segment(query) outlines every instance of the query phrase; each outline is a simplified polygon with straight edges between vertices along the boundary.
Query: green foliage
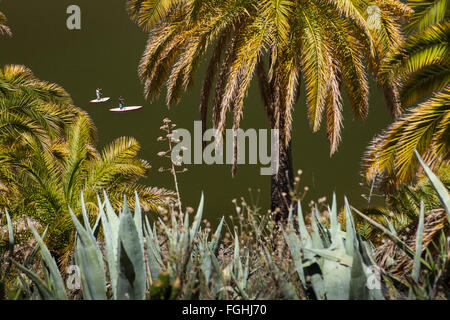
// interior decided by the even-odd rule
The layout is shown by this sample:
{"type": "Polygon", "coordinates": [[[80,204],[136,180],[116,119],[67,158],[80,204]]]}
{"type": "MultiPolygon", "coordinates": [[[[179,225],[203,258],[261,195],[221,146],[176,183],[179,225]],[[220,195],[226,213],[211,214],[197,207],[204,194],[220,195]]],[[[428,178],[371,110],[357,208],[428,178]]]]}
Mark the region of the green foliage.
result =
{"type": "Polygon", "coordinates": [[[434,25],[439,23],[443,21],[448,18],[448,0],[409,0],[408,2],[412,9],[413,8],[415,13],[411,22],[407,26],[409,33],[418,33],[422,32],[427,29],[430,25],[434,25]]]}
{"type": "Polygon", "coordinates": [[[179,294],[180,286],[180,282],[178,278],[175,282],[170,282],[170,277],[168,273],[164,272],[165,273],[161,273],[150,288],[150,295],[153,300],[175,300],[179,294]]]}
{"type": "MultiPolygon", "coordinates": [[[[418,218],[422,200],[426,212],[435,211],[442,208],[442,203],[434,188],[432,183],[425,173],[417,177],[417,182],[412,185],[406,185],[397,190],[395,193],[383,195],[385,202],[384,206],[370,206],[366,208],[361,208],[360,211],[390,230],[393,234],[395,230],[402,230],[418,218]]],[[[372,226],[357,216],[355,220],[357,227],[357,231],[366,238],[370,240],[376,245],[380,245],[382,240],[382,235],[372,226]]],[[[450,188],[450,165],[442,165],[436,173],[443,185],[450,188]]]]}
{"type": "MultiPolygon", "coordinates": [[[[118,217],[115,213],[105,193],[104,207],[99,198],[100,218],[104,234],[104,240],[107,266],[109,271],[109,278],[112,288],[111,298],[121,300],[140,300],[145,299],[147,289],[157,297],[166,296],[167,286],[171,286],[169,297],[175,298],[179,289],[180,278],[186,281],[185,274],[191,274],[193,267],[193,261],[207,261],[207,255],[204,247],[200,246],[202,255],[197,258],[198,252],[196,247],[194,254],[194,240],[199,232],[201,217],[203,210],[203,197],[197,214],[191,227],[189,225],[189,215],[184,220],[184,230],[179,230],[174,219],[173,230],[162,224],[169,242],[169,258],[165,264],[160,257],[161,247],[156,238],[156,233],[151,229],[147,219],[146,228],[142,226],[142,218],[139,206],[137,206],[133,217],[125,199],[123,209],[118,217]],[[146,272],[144,241],[144,231],[147,235],[147,245],[150,273],[146,272]]],[[[106,299],[107,295],[105,266],[103,262],[103,254],[97,242],[95,228],[91,228],[89,218],[84,201],[82,196],[81,201],[83,225],[70,209],[71,217],[77,231],[75,251],[75,263],[80,269],[83,298],[87,300],[106,299]]],[[[36,284],[42,299],[66,299],[65,291],[60,274],[56,267],[56,263],[34,228],[30,222],[33,233],[39,244],[43,254],[43,265],[48,271],[48,281],[43,281],[33,272],[14,261],[14,265],[26,274],[36,284]]],[[[210,241],[204,238],[208,251],[217,249],[218,238],[210,241]]],[[[193,293],[188,291],[183,294],[189,295],[193,293]]],[[[188,288],[194,283],[191,279],[188,288]]],[[[220,228],[216,235],[220,234],[220,228]]]]}
{"type": "Polygon", "coordinates": [[[387,55],[381,68],[381,76],[388,82],[400,82],[400,97],[404,108],[416,104],[405,113],[372,141],[366,153],[363,167],[368,181],[383,177],[383,190],[392,193],[405,184],[414,180],[420,167],[414,155],[416,149],[431,168],[437,170],[442,163],[448,164],[450,153],[450,110],[449,106],[450,94],[450,23],[448,5],[448,0],[410,0],[409,3],[415,11],[412,21],[406,27],[409,32],[409,36],[404,43],[400,43],[387,55]]]}
{"type": "MultiPolygon", "coordinates": [[[[440,238],[436,241],[432,241],[432,246],[425,248],[423,247],[424,237],[424,224],[425,210],[423,201],[421,201],[418,224],[415,243],[415,249],[411,248],[395,234],[354,208],[355,212],[378,229],[391,240],[409,256],[413,259],[412,273],[410,277],[405,276],[409,290],[409,299],[431,299],[444,298],[449,299],[450,295],[450,289],[448,282],[450,279],[450,257],[449,253],[450,243],[450,237],[447,237],[444,229],[440,230],[440,238]],[[434,255],[431,254],[431,250],[435,251],[434,255]]],[[[447,217],[450,222],[450,195],[447,189],[439,179],[426,164],[416,151],[416,157],[417,157],[441,202],[441,204],[447,213],[447,217]]]]}
{"type": "Polygon", "coordinates": [[[381,176],[382,180],[382,190],[392,193],[405,184],[413,182],[417,176],[419,164],[413,154],[416,149],[433,168],[437,169],[441,165],[448,165],[449,155],[450,110],[449,106],[450,94],[450,84],[427,100],[403,115],[379,136],[372,141],[365,155],[364,168],[367,181],[371,181],[381,176]]]}
{"type": "MultiPolygon", "coordinates": [[[[3,262],[3,253],[0,257],[0,300],[1,300],[5,299],[7,293],[6,286],[6,279],[10,270],[11,266],[11,261],[8,261],[5,270],[1,270],[3,269],[4,260],[3,262]]],[[[14,246],[15,242],[12,224],[10,216],[8,212],[6,211],[5,215],[6,215],[8,231],[9,241],[8,259],[12,258],[14,253],[14,246]]]]}
{"type": "MultiPolygon", "coordinates": [[[[159,230],[163,233],[158,234],[156,225],[152,228],[147,217],[143,226],[139,205],[133,215],[125,200],[121,213],[117,217],[106,194],[104,202],[98,199],[100,211],[97,223],[92,228],[82,195],[81,201],[82,222],[71,211],[71,217],[77,231],[77,235],[74,256],[74,264],[79,268],[83,299],[87,300],[100,299],[165,299],[216,298],[251,299],[255,290],[250,283],[251,276],[261,274],[251,272],[251,262],[248,248],[242,260],[238,236],[235,237],[233,256],[226,261],[219,257],[218,253],[224,218],[220,223],[218,228],[211,237],[201,227],[201,220],[203,212],[203,196],[192,224],[188,213],[179,219],[173,216],[170,226],[160,220],[159,230]],[[98,238],[98,227],[103,230],[104,238],[98,238]],[[162,244],[159,238],[164,238],[166,244],[162,244]],[[100,249],[100,242],[104,250],[100,249]]],[[[44,280],[35,272],[14,261],[14,266],[31,280],[41,299],[65,299],[71,294],[70,289],[66,291],[55,262],[41,238],[29,221],[30,226],[42,252],[41,264],[44,280]]],[[[281,273],[271,259],[270,254],[265,250],[273,272],[281,273]]],[[[283,287],[289,287],[285,281],[283,287]]]]}
{"type": "MultiPolygon", "coordinates": [[[[299,202],[296,219],[292,211],[279,239],[265,239],[264,232],[273,232],[273,226],[262,227],[263,218],[256,219],[249,214],[246,222],[241,214],[238,219],[244,224],[235,226],[233,240],[228,242],[227,235],[221,240],[224,226],[228,226],[223,218],[212,235],[207,224],[204,229],[201,223],[204,209],[203,195],[192,222],[188,212],[173,214],[169,219],[160,219],[151,226],[148,217],[143,218],[139,204],[132,213],[125,198],[120,214],[116,214],[105,192],[103,202],[98,196],[99,219],[92,225],[83,196],[81,198],[81,221],[69,210],[77,232],[74,256],[74,263],[79,269],[82,296],[87,300],[102,299],[132,300],[155,299],[262,299],[266,298],[289,299],[311,298],[316,299],[370,299],[403,298],[408,294],[411,299],[442,298],[450,292],[446,286],[450,274],[448,249],[450,245],[449,239],[442,235],[436,257],[432,256],[429,249],[423,247],[424,229],[424,203],[421,204],[419,224],[416,235],[415,248],[410,248],[396,233],[392,226],[389,230],[349,205],[346,199],[344,208],[345,228],[339,220],[337,201],[334,195],[327,222],[315,206],[312,210],[308,227],[299,202]],[[374,261],[374,247],[357,233],[352,211],[372,223],[411,257],[413,264],[411,275],[400,278],[378,269],[374,261]],[[222,245],[229,243],[227,249],[222,245]]],[[[66,289],[55,261],[41,238],[29,220],[30,227],[41,251],[41,275],[14,261],[14,267],[26,274],[41,299],[65,299],[73,297],[71,291],[66,289]]],[[[423,163],[426,172],[445,207],[450,198],[449,193],[427,166],[423,163]]],[[[26,286],[25,282],[23,290],[29,294],[28,298],[36,298],[26,286]]]]}
{"type": "Polygon", "coordinates": [[[450,196],[448,192],[448,188],[445,187],[439,179],[425,163],[416,150],[416,155],[419,160],[420,163],[431,182],[442,203],[450,218],[450,196]]]}
{"type": "Polygon", "coordinates": [[[26,215],[49,227],[48,243],[50,250],[66,250],[66,246],[71,243],[74,229],[68,209],[69,205],[76,212],[80,211],[79,195],[83,190],[87,207],[92,211],[98,212],[96,193],[104,189],[108,192],[113,206],[119,208],[124,194],[132,198],[136,190],[140,196],[141,204],[145,211],[156,211],[158,207],[167,205],[175,196],[171,191],[139,184],[139,179],[147,174],[150,166],[147,162],[137,157],[141,145],[132,137],[120,137],[98,152],[96,145],[96,128],[88,114],[74,106],[69,94],[62,87],[37,79],[30,70],[22,66],[9,65],[0,70],[0,207],[7,207],[14,218],[26,215]]]}
{"type": "Polygon", "coordinates": [[[375,265],[370,258],[373,254],[370,245],[361,238],[356,232],[354,223],[350,208],[345,199],[346,232],[342,231],[338,218],[336,198],[334,195],[330,216],[329,229],[324,225],[316,207],[314,210],[311,224],[312,230],[311,234],[307,231],[300,203],[298,205],[298,225],[299,235],[295,233],[293,216],[291,211],[288,223],[288,227],[284,234],[295,262],[297,271],[304,285],[308,287],[306,277],[310,277],[310,284],[317,299],[339,300],[356,299],[383,299],[380,288],[369,289],[366,285],[372,274],[369,267],[375,265]]]}

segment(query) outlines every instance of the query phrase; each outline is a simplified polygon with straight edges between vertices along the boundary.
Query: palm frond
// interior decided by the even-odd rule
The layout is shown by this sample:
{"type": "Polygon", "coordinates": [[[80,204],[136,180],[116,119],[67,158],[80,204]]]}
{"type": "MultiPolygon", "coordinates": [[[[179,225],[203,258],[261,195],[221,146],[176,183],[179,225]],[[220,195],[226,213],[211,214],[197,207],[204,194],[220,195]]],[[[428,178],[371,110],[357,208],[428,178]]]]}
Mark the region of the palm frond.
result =
{"type": "MultiPolygon", "coordinates": [[[[417,161],[413,155],[415,148],[433,169],[437,168],[443,163],[448,163],[449,159],[450,123],[449,106],[450,64],[449,44],[450,34],[450,21],[446,12],[447,1],[424,1],[412,0],[411,5],[416,11],[409,28],[417,28],[421,31],[413,32],[402,45],[397,45],[386,57],[383,65],[380,69],[380,74],[384,84],[401,83],[399,97],[405,107],[427,98],[425,102],[411,108],[379,136],[374,139],[366,153],[363,166],[367,180],[371,180],[378,176],[382,176],[385,190],[392,192],[399,189],[403,184],[412,182],[418,170],[417,161]]],[[[397,94],[394,89],[393,94],[397,94]]]]}
{"type": "Polygon", "coordinates": [[[414,150],[417,150],[433,168],[437,168],[443,161],[447,163],[449,159],[450,141],[448,138],[448,129],[450,126],[449,118],[450,108],[450,85],[443,90],[435,94],[432,98],[412,109],[394,123],[383,133],[378,137],[373,140],[365,156],[364,164],[363,164],[367,180],[371,180],[381,174],[390,177],[390,189],[396,189],[403,183],[411,181],[416,175],[418,168],[418,164],[414,156],[414,150]],[[442,135],[434,135],[439,129],[442,135]]]}
{"type": "Polygon", "coordinates": [[[11,36],[12,34],[10,28],[7,26],[6,25],[7,20],[5,15],[1,12],[0,13],[0,35],[4,35],[11,36]]]}
{"type": "Polygon", "coordinates": [[[304,28],[303,32],[302,47],[302,74],[305,80],[307,99],[308,112],[311,126],[315,132],[319,130],[323,112],[325,105],[325,100],[328,86],[326,81],[329,79],[331,71],[330,60],[331,62],[329,43],[325,38],[319,22],[317,13],[313,11],[315,8],[308,7],[301,10],[301,14],[302,24],[304,28]]]}
{"type": "Polygon", "coordinates": [[[150,166],[147,162],[143,160],[135,159],[140,147],[139,143],[134,138],[124,137],[120,137],[103,149],[100,159],[91,163],[90,164],[88,176],[85,183],[86,185],[85,189],[94,189],[99,190],[115,184],[118,185],[120,181],[134,181],[145,175],[150,166]]]}
{"type": "Polygon", "coordinates": [[[448,83],[450,76],[450,54],[449,50],[450,28],[450,19],[439,24],[430,26],[425,30],[408,38],[405,44],[400,47],[387,58],[381,72],[386,78],[408,78],[404,82],[403,87],[401,91],[402,101],[407,105],[411,104],[428,95],[443,88],[448,83]],[[434,85],[427,90],[412,91],[411,88],[415,85],[416,81],[427,77],[432,78],[434,72],[430,74],[433,69],[439,72],[441,81],[436,81],[434,85]]]}
{"type": "Polygon", "coordinates": [[[127,2],[127,8],[129,12],[132,19],[141,27],[145,30],[148,30],[163,19],[167,14],[171,8],[184,1],[176,0],[131,0],[127,2]]]}
{"type": "Polygon", "coordinates": [[[411,22],[407,25],[406,29],[411,33],[421,33],[431,25],[435,25],[441,22],[445,19],[448,19],[448,0],[409,0],[408,3],[415,12],[414,16],[411,22]]]}

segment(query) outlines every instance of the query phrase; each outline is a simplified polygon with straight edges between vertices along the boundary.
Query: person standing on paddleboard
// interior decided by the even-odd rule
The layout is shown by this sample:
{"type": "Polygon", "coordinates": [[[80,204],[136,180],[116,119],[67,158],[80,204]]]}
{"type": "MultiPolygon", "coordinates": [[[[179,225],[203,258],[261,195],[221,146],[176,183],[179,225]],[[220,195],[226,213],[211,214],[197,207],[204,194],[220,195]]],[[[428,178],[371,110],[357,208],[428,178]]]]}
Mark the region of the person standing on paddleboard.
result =
{"type": "Polygon", "coordinates": [[[125,100],[121,97],[123,96],[120,96],[118,100],[120,109],[122,110],[124,107],[125,100]]]}
{"type": "Polygon", "coordinates": [[[96,90],[97,100],[99,100],[100,102],[101,98],[101,93],[102,89],[101,88],[97,88],[96,90]]]}

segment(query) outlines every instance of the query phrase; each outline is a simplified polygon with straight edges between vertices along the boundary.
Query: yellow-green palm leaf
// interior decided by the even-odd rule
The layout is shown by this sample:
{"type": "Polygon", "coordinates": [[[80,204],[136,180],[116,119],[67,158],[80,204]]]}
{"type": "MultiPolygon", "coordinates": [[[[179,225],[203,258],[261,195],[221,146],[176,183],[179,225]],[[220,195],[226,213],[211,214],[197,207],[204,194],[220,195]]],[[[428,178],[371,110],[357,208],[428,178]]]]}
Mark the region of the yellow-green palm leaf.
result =
{"type": "Polygon", "coordinates": [[[397,78],[403,82],[400,93],[402,103],[406,106],[417,102],[433,93],[442,89],[450,82],[450,20],[446,20],[435,25],[430,26],[421,32],[413,35],[408,38],[405,44],[398,48],[392,55],[388,57],[382,71],[384,75],[390,78],[397,78]]]}
{"type": "Polygon", "coordinates": [[[400,82],[400,97],[404,107],[428,99],[411,109],[379,136],[373,140],[365,156],[364,167],[366,178],[372,180],[380,176],[384,179],[381,186],[391,192],[398,189],[401,185],[413,181],[419,167],[413,152],[416,148],[432,169],[449,160],[450,122],[449,106],[450,102],[449,92],[450,84],[450,20],[448,19],[447,0],[429,1],[410,0],[411,5],[415,10],[415,14],[411,22],[407,27],[410,33],[404,44],[398,46],[387,56],[381,69],[382,78],[387,82],[400,82]]]}
{"type": "Polygon", "coordinates": [[[418,151],[433,168],[437,167],[444,161],[448,161],[450,153],[450,84],[440,92],[436,93],[432,98],[412,109],[395,122],[383,133],[373,140],[365,157],[364,167],[367,180],[372,180],[382,173],[386,180],[386,186],[389,191],[393,191],[403,183],[412,181],[416,176],[418,168],[417,160],[414,154],[414,150],[418,151]]]}

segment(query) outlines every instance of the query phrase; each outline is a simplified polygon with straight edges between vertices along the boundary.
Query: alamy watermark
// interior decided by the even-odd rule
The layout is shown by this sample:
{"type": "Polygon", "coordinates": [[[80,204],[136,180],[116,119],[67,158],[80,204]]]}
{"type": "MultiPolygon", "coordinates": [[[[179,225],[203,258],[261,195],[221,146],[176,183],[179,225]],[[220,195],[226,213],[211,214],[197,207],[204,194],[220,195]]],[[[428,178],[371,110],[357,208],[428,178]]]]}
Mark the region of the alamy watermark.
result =
{"type": "Polygon", "coordinates": [[[202,134],[202,121],[194,121],[194,135],[188,129],[177,129],[173,131],[172,141],[178,144],[173,149],[171,153],[171,158],[174,163],[178,165],[185,164],[234,164],[235,159],[237,164],[251,164],[271,165],[267,167],[260,168],[260,175],[273,175],[277,173],[279,164],[279,129],[271,129],[269,134],[269,129],[249,129],[245,131],[242,129],[229,129],[225,130],[225,138],[218,140],[219,134],[217,129],[208,129],[202,134]],[[203,142],[211,142],[203,149],[203,142]],[[268,148],[270,143],[270,154],[268,154],[268,148]],[[236,146],[237,154],[235,158],[235,145],[236,146]],[[246,151],[248,145],[248,154],[246,151]]]}
{"type": "Polygon", "coordinates": [[[81,28],[81,8],[77,5],[71,5],[67,7],[66,13],[69,14],[69,15],[66,21],[66,25],[69,30],[80,30],[81,28]]]}
{"type": "MultiPolygon", "coordinates": [[[[66,25],[69,30],[81,30],[81,8],[77,5],[71,5],[67,7],[66,13],[69,15],[66,21],[66,25]]],[[[381,9],[376,5],[370,5],[366,10],[368,27],[371,29],[381,29],[381,9]]]]}
{"type": "Polygon", "coordinates": [[[66,280],[66,285],[69,290],[80,290],[81,288],[81,277],[80,268],[75,265],[71,265],[66,268],[66,274],[68,274],[68,276],[66,280]]]}
{"type": "Polygon", "coordinates": [[[375,266],[372,266],[368,267],[368,273],[371,274],[367,277],[366,286],[369,290],[380,290],[381,288],[381,271],[379,267],[375,266]]]}
{"type": "Polygon", "coordinates": [[[370,29],[375,30],[373,29],[377,30],[381,29],[381,21],[382,17],[381,14],[381,10],[378,6],[374,5],[370,5],[366,10],[366,13],[368,17],[367,20],[367,24],[369,28],[370,29]]]}

